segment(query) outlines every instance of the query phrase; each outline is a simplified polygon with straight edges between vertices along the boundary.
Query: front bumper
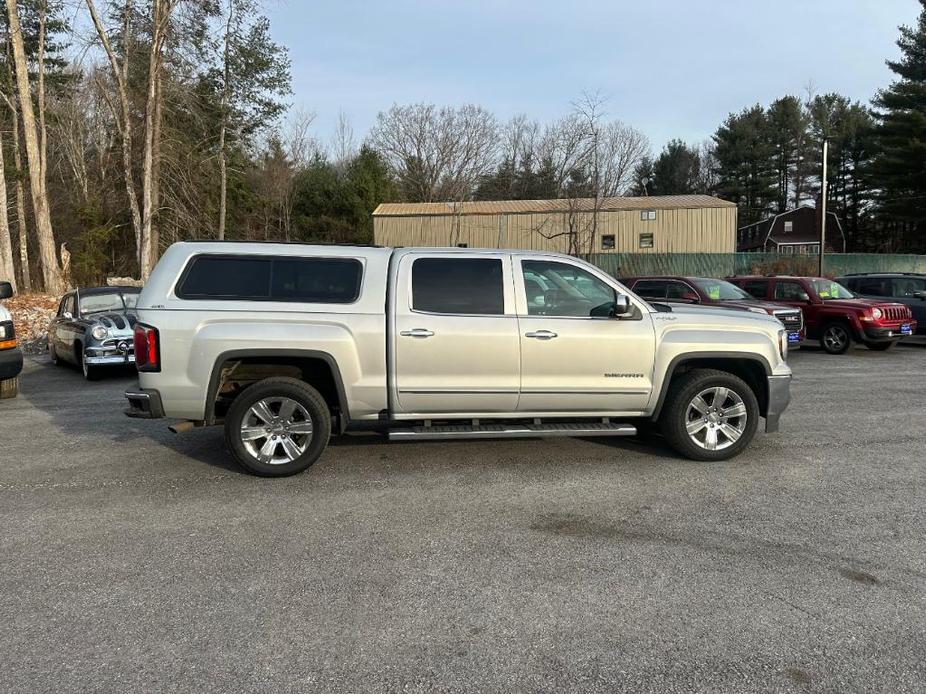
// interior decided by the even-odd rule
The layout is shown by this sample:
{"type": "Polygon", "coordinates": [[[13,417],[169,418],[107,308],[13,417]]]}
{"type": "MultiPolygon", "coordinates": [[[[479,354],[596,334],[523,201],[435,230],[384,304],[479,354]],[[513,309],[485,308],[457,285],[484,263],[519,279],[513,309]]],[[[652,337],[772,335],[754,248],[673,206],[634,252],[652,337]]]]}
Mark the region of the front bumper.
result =
{"type": "Polygon", "coordinates": [[[165,415],[159,392],[152,389],[133,389],[125,391],[125,396],[128,401],[128,407],[124,412],[129,418],[154,419],[164,418],[165,415]]]}
{"type": "Polygon", "coordinates": [[[118,346],[89,346],[85,348],[85,359],[88,364],[98,366],[103,366],[108,365],[112,366],[134,364],[135,360],[134,352],[130,343],[126,341],[122,341],[118,346]]]}
{"type": "Polygon", "coordinates": [[[0,351],[0,380],[6,380],[14,378],[18,376],[22,370],[23,366],[23,358],[22,353],[19,348],[14,347],[0,351]]]}
{"type": "Polygon", "coordinates": [[[875,326],[864,326],[864,334],[866,340],[875,341],[880,341],[895,340],[912,335],[917,333],[918,324],[914,319],[900,324],[885,327],[875,326]],[[901,327],[903,325],[910,325],[910,333],[903,333],[901,327]]]}
{"type": "Polygon", "coordinates": [[[765,414],[766,425],[765,430],[768,434],[779,431],[779,422],[781,414],[786,410],[791,400],[790,387],[792,379],[791,375],[773,375],[767,377],[768,391],[768,399],[767,410],[765,414]]]}

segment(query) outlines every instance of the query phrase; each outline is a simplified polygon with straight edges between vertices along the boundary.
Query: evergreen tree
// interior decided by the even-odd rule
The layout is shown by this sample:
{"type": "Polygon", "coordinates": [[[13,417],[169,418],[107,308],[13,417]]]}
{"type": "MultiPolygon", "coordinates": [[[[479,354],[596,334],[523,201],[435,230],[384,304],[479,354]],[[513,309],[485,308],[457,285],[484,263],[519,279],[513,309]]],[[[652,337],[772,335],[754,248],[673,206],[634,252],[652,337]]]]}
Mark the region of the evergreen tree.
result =
{"type": "Polygon", "coordinates": [[[876,154],[872,168],[873,181],[880,191],[879,209],[882,215],[887,217],[902,250],[908,252],[926,252],[926,0],[919,0],[923,7],[915,27],[902,26],[897,44],[901,50],[901,59],[886,63],[898,77],[889,87],[880,91],[873,102],[876,109],[877,127],[875,133],[876,154]]]}
{"type": "Polygon", "coordinates": [[[652,195],[675,195],[699,192],[698,188],[700,177],[700,157],[698,152],[679,139],[672,139],[665,146],[653,164],[651,182],[648,192],[652,195]]]}
{"type": "Polygon", "coordinates": [[[768,123],[765,110],[758,104],[737,114],[730,114],[714,135],[717,183],[716,194],[737,204],[739,208],[739,224],[744,225],[760,220],[769,214],[774,206],[777,188],[773,160],[774,148],[770,141],[768,123]]]}

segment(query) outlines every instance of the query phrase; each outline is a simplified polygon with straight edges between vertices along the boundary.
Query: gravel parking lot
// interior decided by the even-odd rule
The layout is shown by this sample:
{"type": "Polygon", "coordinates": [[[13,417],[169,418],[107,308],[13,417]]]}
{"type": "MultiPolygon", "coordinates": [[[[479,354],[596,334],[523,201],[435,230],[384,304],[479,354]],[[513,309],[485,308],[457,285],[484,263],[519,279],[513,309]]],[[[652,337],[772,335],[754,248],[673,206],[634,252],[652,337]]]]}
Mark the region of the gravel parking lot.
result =
{"type": "Polygon", "coordinates": [[[336,443],[308,473],[280,481],[244,475],[228,460],[218,428],[172,436],[161,423],[125,419],[122,392],[133,380],[129,373],[86,384],[78,373],[35,359],[26,366],[20,399],[0,402],[0,691],[449,691],[926,691],[926,384],[926,344],[882,353],[861,349],[839,358],[808,348],[794,355],[794,401],[777,436],[760,436],[747,454],[730,463],[694,463],[680,459],[656,442],[599,439],[387,444],[372,436],[336,443]]]}

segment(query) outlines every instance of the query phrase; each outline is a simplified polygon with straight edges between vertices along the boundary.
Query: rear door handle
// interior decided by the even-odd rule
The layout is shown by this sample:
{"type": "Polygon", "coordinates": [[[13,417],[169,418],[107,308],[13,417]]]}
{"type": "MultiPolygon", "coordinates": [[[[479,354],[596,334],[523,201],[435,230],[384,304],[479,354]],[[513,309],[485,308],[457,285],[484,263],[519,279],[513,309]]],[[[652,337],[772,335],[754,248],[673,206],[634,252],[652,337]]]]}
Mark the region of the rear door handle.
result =
{"type": "Polygon", "coordinates": [[[537,331],[525,333],[525,337],[537,339],[542,340],[549,340],[558,337],[557,333],[547,330],[539,330],[537,331]]]}
{"type": "Polygon", "coordinates": [[[412,330],[401,331],[399,335],[407,337],[424,338],[433,336],[434,332],[427,329],[420,328],[410,329],[412,330]]]}

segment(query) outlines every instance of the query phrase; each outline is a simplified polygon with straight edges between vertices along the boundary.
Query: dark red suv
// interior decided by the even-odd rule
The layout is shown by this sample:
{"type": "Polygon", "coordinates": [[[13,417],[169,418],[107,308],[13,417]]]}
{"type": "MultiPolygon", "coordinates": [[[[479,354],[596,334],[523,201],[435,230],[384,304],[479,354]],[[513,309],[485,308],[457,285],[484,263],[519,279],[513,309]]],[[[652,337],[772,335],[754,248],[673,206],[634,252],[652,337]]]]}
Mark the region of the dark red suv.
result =
{"type": "Polygon", "coordinates": [[[743,289],[754,297],[802,308],[808,338],[820,340],[824,349],[831,354],[844,354],[855,340],[874,350],[887,350],[894,346],[902,337],[916,332],[916,323],[908,306],[893,302],[860,298],[838,283],[830,279],[814,277],[774,276],[731,277],[730,281],[743,289]]]}
{"type": "Polygon", "coordinates": [[[804,337],[803,317],[801,309],[779,303],[756,299],[738,287],[724,280],[694,277],[666,276],[652,276],[621,279],[622,283],[644,299],[657,302],[713,305],[733,309],[774,315],[784,326],[788,333],[788,340],[792,348],[798,346],[804,337]]]}

